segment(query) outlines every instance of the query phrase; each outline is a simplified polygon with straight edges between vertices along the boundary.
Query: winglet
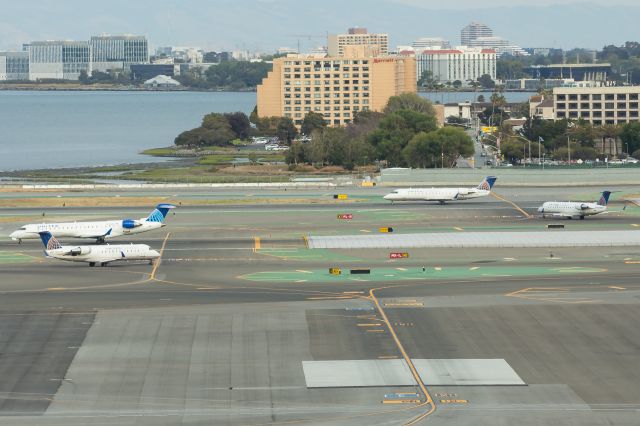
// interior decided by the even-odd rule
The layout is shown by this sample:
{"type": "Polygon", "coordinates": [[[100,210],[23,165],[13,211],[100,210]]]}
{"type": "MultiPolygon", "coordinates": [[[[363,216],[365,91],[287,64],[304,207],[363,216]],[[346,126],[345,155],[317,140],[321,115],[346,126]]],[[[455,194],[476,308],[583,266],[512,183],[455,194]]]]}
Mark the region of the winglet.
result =
{"type": "Polygon", "coordinates": [[[597,204],[603,206],[607,206],[609,200],[610,194],[611,196],[611,191],[603,191],[601,194],[601,196],[598,201],[597,204]]]}
{"type": "Polygon", "coordinates": [[[62,246],[56,238],[48,231],[42,231],[44,232],[39,232],[39,234],[44,245],[47,251],[62,248],[62,246]]]}
{"type": "Polygon", "coordinates": [[[488,176],[483,179],[483,181],[478,185],[477,189],[485,190],[486,191],[490,191],[492,188],[494,184],[497,179],[497,177],[493,176],[488,176]]]}
{"type": "Polygon", "coordinates": [[[162,223],[164,220],[169,210],[174,208],[177,206],[170,204],[158,204],[154,210],[146,219],[146,221],[151,222],[158,222],[162,223]]]}

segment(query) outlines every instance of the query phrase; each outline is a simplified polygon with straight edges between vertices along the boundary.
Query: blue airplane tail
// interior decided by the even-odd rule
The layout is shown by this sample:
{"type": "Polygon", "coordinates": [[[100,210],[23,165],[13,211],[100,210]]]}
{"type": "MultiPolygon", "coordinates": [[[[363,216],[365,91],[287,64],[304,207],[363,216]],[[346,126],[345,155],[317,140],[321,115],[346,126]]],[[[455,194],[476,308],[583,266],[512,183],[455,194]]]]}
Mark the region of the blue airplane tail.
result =
{"type": "Polygon", "coordinates": [[[609,200],[610,194],[611,196],[611,191],[603,191],[601,194],[601,196],[598,201],[597,204],[603,206],[607,206],[609,200]]]}
{"type": "Polygon", "coordinates": [[[46,250],[52,250],[62,248],[62,246],[59,242],[51,233],[47,231],[42,231],[44,232],[39,232],[39,234],[44,245],[46,250]]]}
{"type": "Polygon", "coordinates": [[[489,191],[491,190],[494,184],[497,179],[497,177],[493,176],[488,176],[483,179],[483,181],[478,185],[477,189],[479,189],[489,191]]]}
{"type": "Polygon", "coordinates": [[[162,223],[164,220],[169,210],[175,208],[175,206],[171,204],[158,204],[154,210],[146,219],[147,222],[158,222],[162,223]]]}

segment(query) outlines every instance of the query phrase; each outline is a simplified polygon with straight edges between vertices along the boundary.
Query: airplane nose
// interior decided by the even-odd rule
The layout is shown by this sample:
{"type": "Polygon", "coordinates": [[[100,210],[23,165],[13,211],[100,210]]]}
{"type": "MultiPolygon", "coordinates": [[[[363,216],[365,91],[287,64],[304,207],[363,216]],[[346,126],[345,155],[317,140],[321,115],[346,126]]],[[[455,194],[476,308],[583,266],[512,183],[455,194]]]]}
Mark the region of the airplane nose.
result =
{"type": "Polygon", "coordinates": [[[388,200],[392,197],[390,196],[392,195],[388,194],[384,196],[383,199],[388,200]]]}
{"type": "Polygon", "coordinates": [[[156,257],[160,257],[160,253],[156,250],[151,250],[151,254],[152,256],[158,258],[156,257]]]}
{"type": "Polygon", "coordinates": [[[537,211],[540,213],[543,213],[544,212],[544,208],[543,207],[539,207],[537,211]]]}

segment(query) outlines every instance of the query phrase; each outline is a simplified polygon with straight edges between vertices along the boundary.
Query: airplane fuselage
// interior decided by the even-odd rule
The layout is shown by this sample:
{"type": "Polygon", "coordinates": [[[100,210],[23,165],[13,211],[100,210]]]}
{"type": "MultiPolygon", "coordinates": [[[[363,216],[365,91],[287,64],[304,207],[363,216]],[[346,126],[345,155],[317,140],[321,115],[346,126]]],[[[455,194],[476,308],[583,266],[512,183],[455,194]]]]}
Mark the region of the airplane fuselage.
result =
{"type": "Polygon", "coordinates": [[[394,202],[397,201],[436,201],[440,202],[449,201],[464,200],[481,197],[489,195],[491,191],[475,188],[406,188],[402,189],[398,189],[384,196],[384,199],[394,202]]]}
{"type": "Polygon", "coordinates": [[[100,238],[107,239],[124,235],[131,235],[158,229],[164,226],[164,223],[158,222],[151,222],[144,219],[130,221],[133,227],[127,227],[123,226],[123,220],[84,222],[54,223],[29,224],[22,227],[11,234],[10,236],[14,241],[32,239],[40,239],[39,232],[49,231],[54,237],[81,238],[100,238]]]}
{"type": "Polygon", "coordinates": [[[110,262],[126,260],[154,260],[161,256],[158,251],[151,249],[148,245],[142,244],[131,244],[127,245],[106,245],[84,246],[64,246],[60,248],[49,250],[45,250],[46,256],[60,260],[90,263],[92,266],[96,264],[106,264],[110,262]]]}
{"type": "Polygon", "coordinates": [[[582,218],[602,213],[606,211],[606,206],[595,203],[573,202],[545,202],[537,211],[542,214],[543,217],[550,216],[560,216],[570,218],[582,218]]]}

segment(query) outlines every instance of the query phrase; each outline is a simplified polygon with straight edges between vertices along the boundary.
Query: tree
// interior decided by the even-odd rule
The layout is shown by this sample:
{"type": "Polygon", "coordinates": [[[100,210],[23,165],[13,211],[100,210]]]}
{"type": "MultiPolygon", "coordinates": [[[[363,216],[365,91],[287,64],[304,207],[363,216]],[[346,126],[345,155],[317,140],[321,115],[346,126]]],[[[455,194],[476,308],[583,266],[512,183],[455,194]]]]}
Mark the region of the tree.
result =
{"type": "Polygon", "coordinates": [[[623,144],[627,144],[626,151],[635,155],[635,151],[640,150],[640,122],[632,122],[626,124],[622,126],[619,136],[623,144]]]}
{"type": "Polygon", "coordinates": [[[278,120],[275,134],[278,138],[281,141],[288,145],[291,145],[291,142],[296,138],[298,133],[297,129],[294,124],[292,119],[287,117],[280,117],[278,120]]]}
{"type": "Polygon", "coordinates": [[[491,89],[495,88],[495,83],[489,74],[485,74],[478,78],[478,81],[483,89],[491,89]]]}
{"type": "Polygon", "coordinates": [[[209,132],[209,144],[219,146],[230,144],[231,141],[236,138],[236,134],[233,131],[230,124],[225,115],[217,113],[211,113],[204,116],[201,127],[209,132]]]}
{"type": "Polygon", "coordinates": [[[452,84],[454,88],[458,89],[462,87],[462,81],[458,80],[454,80],[452,84]]]}
{"type": "Polygon", "coordinates": [[[325,120],[323,115],[315,112],[309,112],[305,117],[302,124],[301,129],[302,134],[307,135],[311,135],[313,131],[324,128],[327,124],[325,120]]]}
{"type": "Polygon", "coordinates": [[[425,70],[418,81],[417,84],[419,87],[423,87],[427,89],[433,89],[437,88],[438,83],[436,79],[434,79],[433,72],[430,70],[425,70]]]}
{"type": "Polygon", "coordinates": [[[477,97],[477,102],[482,103],[486,102],[485,101],[485,97],[482,94],[477,97]]]}
{"type": "Polygon", "coordinates": [[[384,113],[386,114],[390,114],[400,110],[411,110],[435,117],[435,111],[430,101],[427,100],[414,93],[404,93],[390,98],[385,108],[384,113]]]}
{"type": "Polygon", "coordinates": [[[265,78],[273,66],[265,62],[231,61],[222,62],[217,65],[209,67],[205,73],[207,81],[210,87],[215,88],[236,89],[243,89],[256,87],[265,78]]]}
{"type": "Polygon", "coordinates": [[[444,127],[428,133],[422,132],[415,135],[403,150],[403,155],[407,164],[413,167],[423,167],[452,166],[456,159],[460,156],[467,157],[473,155],[474,151],[474,144],[472,139],[460,128],[448,127],[444,127]]]}
{"type": "Polygon", "coordinates": [[[89,78],[88,74],[86,70],[81,70],[79,76],[79,81],[83,84],[88,84],[89,82],[89,78]]]}
{"type": "Polygon", "coordinates": [[[224,113],[224,116],[227,120],[232,130],[235,134],[238,139],[244,140],[248,138],[250,134],[251,128],[249,119],[245,113],[241,112],[236,112],[232,113],[224,113]]]}

